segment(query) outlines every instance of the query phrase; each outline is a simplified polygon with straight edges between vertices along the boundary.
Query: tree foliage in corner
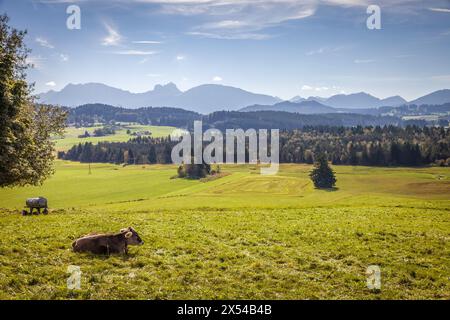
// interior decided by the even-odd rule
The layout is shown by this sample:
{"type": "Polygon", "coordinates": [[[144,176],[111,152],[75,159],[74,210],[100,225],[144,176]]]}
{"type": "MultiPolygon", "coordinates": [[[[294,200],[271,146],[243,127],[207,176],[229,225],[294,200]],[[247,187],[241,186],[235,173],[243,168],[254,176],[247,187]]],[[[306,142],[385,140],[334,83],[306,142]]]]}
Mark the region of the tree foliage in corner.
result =
{"type": "Polygon", "coordinates": [[[335,176],[333,171],[329,165],[326,155],[321,154],[316,157],[314,167],[310,174],[310,177],[314,184],[316,188],[324,189],[328,188],[332,188],[335,186],[336,180],[335,176]]]}
{"type": "Polygon", "coordinates": [[[32,93],[32,86],[26,82],[26,69],[31,66],[26,62],[29,51],[24,44],[25,31],[18,31],[8,25],[9,20],[6,15],[0,15],[0,187],[8,187],[40,184],[53,173],[52,162],[54,158],[54,145],[51,139],[52,135],[63,133],[66,115],[60,108],[43,105],[35,105],[32,93]]]}

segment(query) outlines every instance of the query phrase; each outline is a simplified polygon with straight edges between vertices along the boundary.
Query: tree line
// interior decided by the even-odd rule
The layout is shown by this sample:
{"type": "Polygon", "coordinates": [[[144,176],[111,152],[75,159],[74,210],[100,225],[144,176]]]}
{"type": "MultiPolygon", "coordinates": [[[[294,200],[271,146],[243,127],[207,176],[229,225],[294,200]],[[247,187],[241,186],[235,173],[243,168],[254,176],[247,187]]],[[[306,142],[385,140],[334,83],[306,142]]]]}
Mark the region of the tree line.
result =
{"type": "MultiPolygon", "coordinates": [[[[225,111],[219,111],[202,117],[203,126],[207,128],[216,128],[223,131],[229,129],[241,128],[245,130],[250,128],[259,129],[275,129],[292,130],[299,129],[310,126],[348,127],[361,126],[384,126],[391,125],[402,126],[405,124],[403,120],[397,117],[348,113],[312,114],[303,114],[279,111],[261,111],[247,112],[225,111]]],[[[192,129],[193,124],[189,123],[188,130],[192,129]]]]}
{"type": "Polygon", "coordinates": [[[448,120],[446,116],[440,116],[439,120],[432,122],[421,119],[405,120],[401,118],[406,115],[419,115],[435,113],[446,114],[450,108],[450,104],[439,106],[418,106],[386,107],[370,109],[353,110],[352,113],[308,114],[303,114],[279,111],[256,111],[252,112],[220,111],[203,116],[195,112],[174,108],[147,108],[129,109],[100,104],[88,104],[71,109],[67,107],[68,117],[68,124],[76,126],[92,126],[98,123],[133,122],[145,125],[163,125],[191,129],[194,120],[202,120],[205,127],[223,129],[241,128],[245,129],[252,128],[256,129],[265,128],[269,129],[274,128],[289,130],[299,129],[308,126],[344,126],[348,127],[359,126],[380,126],[393,125],[402,126],[415,125],[419,126],[434,125],[448,126],[448,120]]]}
{"type": "Polygon", "coordinates": [[[87,104],[76,108],[66,108],[68,115],[67,121],[70,125],[81,126],[92,126],[97,123],[131,122],[146,125],[172,126],[179,127],[187,127],[190,122],[201,119],[201,115],[194,112],[176,108],[167,108],[163,107],[159,108],[148,107],[148,108],[129,109],[101,104],[87,104]]]}
{"type": "MultiPolygon", "coordinates": [[[[315,160],[316,155],[323,154],[334,164],[380,166],[416,166],[434,163],[442,165],[450,165],[450,129],[439,127],[422,127],[410,126],[403,128],[394,126],[376,127],[335,127],[321,126],[317,127],[307,127],[297,130],[280,131],[280,163],[307,163],[312,164],[315,160]]],[[[57,156],[61,159],[84,162],[100,162],[120,164],[171,164],[171,150],[178,143],[168,138],[137,137],[125,142],[102,142],[96,145],[91,143],[79,144],[73,147],[68,152],[60,152],[57,156]]]]}
{"type": "Polygon", "coordinates": [[[384,107],[369,109],[354,109],[350,113],[346,112],[326,114],[302,114],[279,111],[256,111],[252,112],[220,111],[203,116],[194,112],[176,108],[147,108],[129,109],[101,104],[89,104],[73,108],[67,108],[68,116],[67,122],[71,125],[80,126],[92,126],[98,123],[131,122],[147,125],[164,125],[190,129],[194,120],[202,120],[206,127],[222,129],[231,128],[256,128],[277,128],[291,130],[311,126],[380,126],[391,125],[404,126],[413,125],[422,126],[431,125],[448,126],[449,121],[450,103],[440,105],[408,105],[397,107],[384,107]],[[419,119],[413,119],[405,120],[401,118],[410,115],[428,115],[431,114],[439,115],[435,121],[419,119]]]}
{"type": "Polygon", "coordinates": [[[101,142],[94,144],[90,142],[82,143],[74,146],[66,152],[58,152],[58,158],[66,160],[77,161],[84,163],[102,163],[125,164],[171,164],[171,153],[172,149],[178,142],[171,141],[169,137],[164,138],[138,137],[129,140],[128,142],[101,142]]]}
{"type": "Polygon", "coordinates": [[[351,128],[309,127],[299,130],[284,132],[280,137],[281,141],[280,158],[280,163],[313,163],[315,154],[324,153],[333,164],[379,166],[416,166],[433,163],[450,165],[450,130],[442,127],[425,127],[409,126],[405,128],[393,126],[377,127],[363,127],[359,126],[351,128]]]}

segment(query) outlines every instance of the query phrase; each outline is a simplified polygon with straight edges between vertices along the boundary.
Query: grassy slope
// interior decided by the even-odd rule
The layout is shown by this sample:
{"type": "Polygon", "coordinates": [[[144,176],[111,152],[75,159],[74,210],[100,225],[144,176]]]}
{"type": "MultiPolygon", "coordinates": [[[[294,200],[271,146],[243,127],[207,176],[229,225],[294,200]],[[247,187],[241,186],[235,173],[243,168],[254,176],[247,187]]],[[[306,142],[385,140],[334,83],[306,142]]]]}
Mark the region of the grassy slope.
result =
{"type": "Polygon", "coordinates": [[[101,141],[105,141],[118,142],[128,141],[132,137],[125,132],[129,129],[133,132],[148,131],[152,132],[152,137],[162,137],[169,136],[176,128],[172,127],[162,126],[153,126],[133,124],[127,124],[124,129],[116,131],[115,135],[99,137],[79,138],[77,136],[84,134],[87,130],[91,135],[95,129],[103,127],[101,126],[85,128],[84,127],[80,128],[70,127],[66,129],[66,133],[64,137],[56,139],[56,150],[61,151],[67,150],[71,148],[75,144],[88,142],[97,143],[101,141]]]}
{"type": "Polygon", "coordinates": [[[0,298],[139,298],[143,299],[166,298],[356,298],[370,299],[385,298],[449,298],[450,250],[448,243],[450,236],[450,170],[441,168],[395,168],[335,167],[338,178],[338,190],[331,192],[313,189],[307,175],[311,167],[304,165],[283,165],[278,176],[258,176],[255,166],[224,167],[231,175],[207,183],[169,178],[175,174],[175,166],[136,166],[92,165],[92,174],[88,175],[88,165],[56,161],[56,174],[42,186],[0,191],[0,237],[0,298]],[[70,246],[72,239],[92,231],[115,231],[127,225],[135,226],[146,242],[144,246],[131,248],[130,257],[97,257],[71,253],[70,246]],[[48,196],[52,210],[49,216],[20,217],[17,213],[27,196],[48,196]],[[380,293],[370,292],[365,285],[365,270],[369,264],[381,265],[383,287],[380,293]],[[83,272],[82,291],[70,291],[65,288],[68,264],[80,265],[83,272]]]}
{"type": "Polygon", "coordinates": [[[26,197],[41,195],[48,197],[52,208],[88,207],[94,210],[107,208],[112,211],[133,210],[212,207],[217,208],[290,208],[328,206],[394,206],[411,204],[434,207],[440,203],[447,204],[449,199],[450,183],[450,170],[443,168],[378,168],[339,166],[335,168],[338,178],[337,191],[322,191],[314,189],[308,177],[311,167],[306,165],[282,165],[278,176],[260,176],[257,168],[249,166],[224,166],[224,170],[233,173],[223,178],[206,183],[181,179],[170,179],[176,172],[176,167],[159,165],[147,166],[119,166],[107,164],[91,164],[91,176],[87,165],[73,162],[56,161],[56,175],[51,178],[41,187],[29,187],[17,189],[5,189],[0,192],[0,207],[11,208],[21,208],[26,197]]]}

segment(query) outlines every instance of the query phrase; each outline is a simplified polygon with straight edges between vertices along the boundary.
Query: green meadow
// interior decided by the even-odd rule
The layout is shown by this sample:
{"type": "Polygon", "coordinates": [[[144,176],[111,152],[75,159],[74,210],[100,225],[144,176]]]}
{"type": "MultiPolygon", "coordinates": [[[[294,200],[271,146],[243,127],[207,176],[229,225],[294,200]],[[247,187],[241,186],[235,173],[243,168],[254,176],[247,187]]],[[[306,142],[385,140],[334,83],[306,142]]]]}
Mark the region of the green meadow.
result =
{"type": "Polygon", "coordinates": [[[450,298],[449,274],[450,270],[450,223],[449,212],[450,170],[440,168],[393,168],[335,167],[338,179],[337,191],[314,190],[307,176],[311,167],[303,165],[283,165],[277,176],[260,176],[255,166],[226,166],[222,169],[231,174],[220,179],[207,182],[173,179],[175,166],[138,166],[92,165],[90,174],[86,164],[57,161],[55,175],[42,186],[0,190],[0,197],[0,274],[0,299],[64,299],[68,298],[91,299],[253,298],[294,299],[383,299],[450,298]],[[129,256],[101,257],[71,253],[71,242],[81,235],[91,232],[116,231],[125,226],[134,226],[145,240],[144,246],[131,248],[129,256]],[[50,200],[51,213],[47,216],[32,216],[22,217],[19,213],[26,197],[44,195],[50,200]],[[367,265],[380,265],[382,272],[382,290],[376,291],[367,290],[365,273],[367,265]],[[67,265],[79,265],[83,273],[81,290],[67,290],[67,265]]]}
{"type": "MultiPolygon", "coordinates": [[[[222,166],[226,176],[212,181],[196,181],[175,178],[176,165],[121,166],[106,164],[92,164],[90,173],[87,164],[62,161],[55,161],[56,174],[41,186],[0,190],[0,299],[450,299],[450,169],[435,167],[409,168],[387,168],[334,166],[338,181],[336,189],[331,191],[315,190],[308,176],[311,165],[282,165],[276,176],[259,176],[259,168],[251,165],[222,166]],[[115,232],[126,226],[134,226],[145,242],[144,246],[130,247],[130,255],[108,257],[72,253],[71,242],[82,235],[92,232],[115,232]],[[43,195],[49,199],[50,214],[46,216],[21,216],[25,198],[43,195]],[[366,268],[377,264],[381,269],[381,290],[369,290],[366,285],[366,268]],[[66,286],[68,265],[81,266],[81,290],[69,290],[66,286]]],[[[73,143],[62,140],[57,143],[62,148],[73,143]]]]}
{"type": "Polygon", "coordinates": [[[70,127],[67,128],[64,137],[55,137],[55,149],[59,151],[64,151],[79,143],[83,143],[90,142],[95,144],[102,141],[121,142],[129,141],[128,140],[133,137],[126,133],[129,129],[131,133],[149,131],[152,133],[151,137],[165,137],[170,135],[176,128],[167,126],[158,126],[142,125],[130,123],[124,124],[122,129],[116,131],[115,135],[112,135],[97,137],[92,136],[87,138],[77,138],[87,132],[92,135],[95,129],[98,129],[104,127],[101,125],[90,127],[78,127],[80,128],[70,127]]]}

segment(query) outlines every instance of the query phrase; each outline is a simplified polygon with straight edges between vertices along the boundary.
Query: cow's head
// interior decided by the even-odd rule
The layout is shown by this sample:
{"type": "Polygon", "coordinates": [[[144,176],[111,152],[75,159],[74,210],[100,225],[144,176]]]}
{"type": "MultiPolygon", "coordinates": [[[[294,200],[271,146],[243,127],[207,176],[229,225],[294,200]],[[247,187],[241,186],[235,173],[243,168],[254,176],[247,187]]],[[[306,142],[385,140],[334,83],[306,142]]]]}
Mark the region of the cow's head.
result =
{"type": "Polygon", "coordinates": [[[144,241],[140,238],[138,234],[132,227],[128,227],[128,228],[121,229],[121,231],[120,232],[125,235],[124,236],[126,240],[128,245],[143,245],[144,243],[144,241]]]}

